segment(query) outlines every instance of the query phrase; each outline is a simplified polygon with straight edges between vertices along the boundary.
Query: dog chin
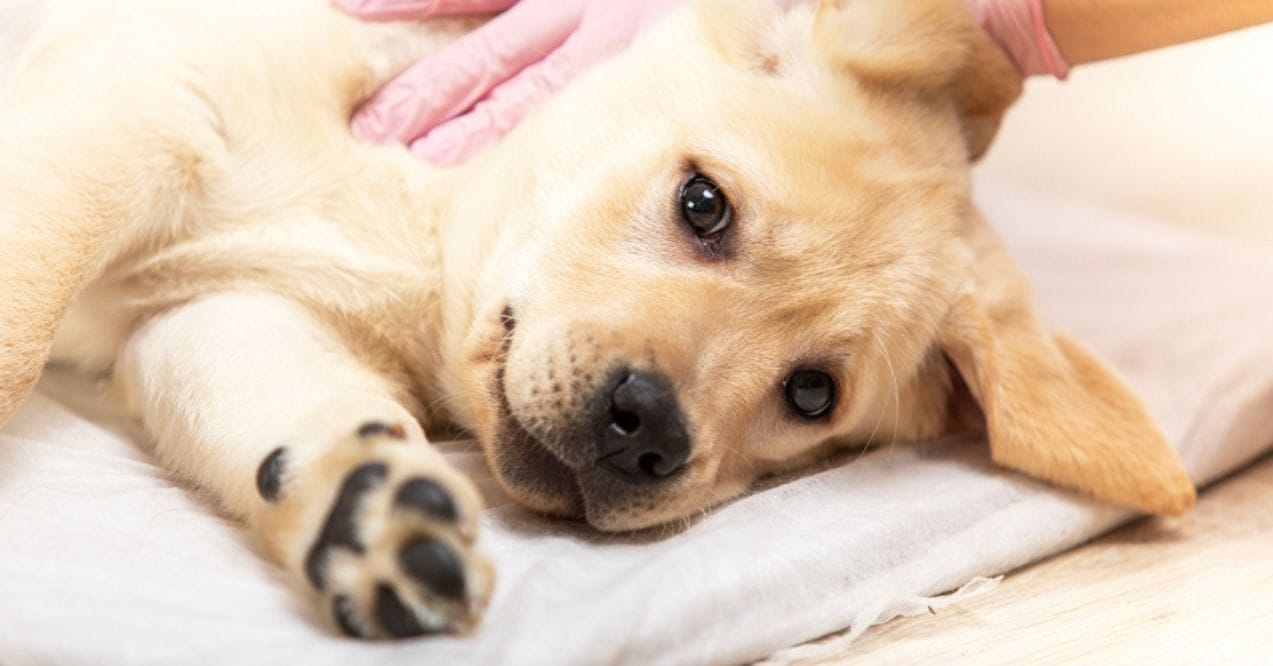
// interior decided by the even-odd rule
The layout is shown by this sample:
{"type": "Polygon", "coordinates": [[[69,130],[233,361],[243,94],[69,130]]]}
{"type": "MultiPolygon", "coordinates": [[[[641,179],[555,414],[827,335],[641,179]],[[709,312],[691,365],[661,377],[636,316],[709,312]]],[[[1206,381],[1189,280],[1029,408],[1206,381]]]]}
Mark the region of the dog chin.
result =
{"type": "Polygon", "coordinates": [[[627,480],[599,469],[590,469],[578,473],[577,478],[584,501],[585,518],[592,527],[605,532],[628,532],[663,526],[685,517],[688,511],[678,510],[674,498],[683,495],[677,492],[675,486],[656,488],[645,482],[627,480]]]}

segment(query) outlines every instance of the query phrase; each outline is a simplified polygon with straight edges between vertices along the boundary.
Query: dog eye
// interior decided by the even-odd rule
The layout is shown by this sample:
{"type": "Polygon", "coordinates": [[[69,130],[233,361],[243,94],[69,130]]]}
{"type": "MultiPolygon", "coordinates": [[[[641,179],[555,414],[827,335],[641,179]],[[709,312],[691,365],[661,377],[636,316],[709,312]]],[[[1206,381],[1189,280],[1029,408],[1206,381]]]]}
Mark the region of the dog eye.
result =
{"type": "Polygon", "coordinates": [[[696,174],[682,185],[679,196],[682,217],[699,238],[708,239],[718,236],[726,230],[731,223],[733,214],[731,205],[718,185],[710,179],[700,174],[696,174]]]}
{"type": "Polygon", "coordinates": [[[835,401],[836,387],[833,378],[824,372],[813,370],[799,370],[790,374],[784,382],[784,389],[787,401],[792,410],[801,417],[812,419],[823,415],[830,410],[835,401]]]}

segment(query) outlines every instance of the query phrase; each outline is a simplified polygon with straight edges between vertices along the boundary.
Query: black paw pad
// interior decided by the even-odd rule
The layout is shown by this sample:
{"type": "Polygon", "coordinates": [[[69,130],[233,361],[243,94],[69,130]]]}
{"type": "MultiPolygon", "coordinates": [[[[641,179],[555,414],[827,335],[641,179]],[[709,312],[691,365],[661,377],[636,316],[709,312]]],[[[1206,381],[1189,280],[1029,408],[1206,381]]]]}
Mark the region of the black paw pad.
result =
{"type": "Polygon", "coordinates": [[[376,613],[383,628],[394,637],[407,637],[418,636],[426,633],[426,629],[420,624],[415,614],[404,605],[400,598],[391,586],[383,583],[377,585],[375,603],[376,613]]]}
{"type": "Polygon", "coordinates": [[[404,429],[401,424],[388,424],[381,422],[369,422],[364,424],[358,429],[357,433],[360,438],[368,438],[373,436],[382,435],[401,440],[406,438],[406,434],[404,429]]]}
{"type": "Polygon", "coordinates": [[[269,502],[275,502],[279,498],[282,482],[282,476],[285,464],[285,447],[279,447],[269,454],[258,467],[256,478],[256,484],[258,491],[262,498],[269,502]]]}
{"type": "Polygon", "coordinates": [[[337,595],[332,602],[332,610],[333,616],[337,625],[346,636],[357,638],[363,636],[353,619],[353,611],[352,604],[346,595],[337,595]]]}
{"type": "Polygon", "coordinates": [[[416,511],[433,518],[444,521],[452,522],[457,519],[458,513],[454,502],[448,491],[435,481],[425,478],[417,478],[404,483],[398,491],[394,501],[396,506],[416,511]]]}
{"type": "Polygon", "coordinates": [[[334,547],[343,547],[358,553],[363,553],[363,545],[357,541],[355,517],[361,498],[385,479],[387,472],[386,466],[381,463],[369,463],[356,468],[345,478],[338,496],[319,536],[311,548],[306,560],[305,569],[308,578],[315,588],[322,589],[324,584],[323,571],[328,550],[334,547]]]}
{"type": "Polygon", "coordinates": [[[412,541],[399,552],[399,564],[405,572],[440,596],[458,600],[464,597],[466,588],[463,565],[454,552],[443,542],[429,537],[412,541]]]}

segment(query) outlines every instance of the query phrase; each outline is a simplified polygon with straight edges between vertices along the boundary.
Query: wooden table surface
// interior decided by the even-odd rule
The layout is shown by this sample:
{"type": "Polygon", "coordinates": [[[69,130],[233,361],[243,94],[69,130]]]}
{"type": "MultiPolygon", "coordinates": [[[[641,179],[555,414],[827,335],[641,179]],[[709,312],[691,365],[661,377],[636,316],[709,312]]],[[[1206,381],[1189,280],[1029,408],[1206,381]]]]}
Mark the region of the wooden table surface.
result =
{"type": "Polygon", "coordinates": [[[809,663],[915,664],[919,663],[1140,664],[1273,664],[1273,458],[1266,458],[1253,467],[1206,490],[1194,510],[1178,518],[1140,520],[1087,545],[1009,574],[996,590],[927,616],[901,619],[870,630],[839,657],[809,663]]]}

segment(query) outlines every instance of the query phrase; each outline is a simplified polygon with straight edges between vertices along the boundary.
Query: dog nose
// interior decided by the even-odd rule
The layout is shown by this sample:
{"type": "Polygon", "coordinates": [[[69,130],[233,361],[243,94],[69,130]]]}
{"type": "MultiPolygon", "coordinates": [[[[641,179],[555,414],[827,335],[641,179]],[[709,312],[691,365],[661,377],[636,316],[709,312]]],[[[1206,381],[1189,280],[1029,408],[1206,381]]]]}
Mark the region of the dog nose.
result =
{"type": "Polygon", "coordinates": [[[669,381],[660,374],[645,372],[629,372],[620,375],[610,394],[610,409],[603,413],[597,424],[598,461],[611,469],[641,480],[656,480],[668,477],[682,467],[690,452],[690,438],[674,391],[669,381]]]}

